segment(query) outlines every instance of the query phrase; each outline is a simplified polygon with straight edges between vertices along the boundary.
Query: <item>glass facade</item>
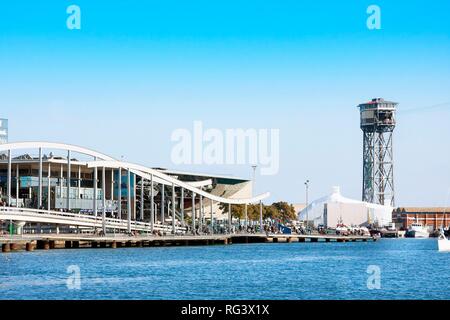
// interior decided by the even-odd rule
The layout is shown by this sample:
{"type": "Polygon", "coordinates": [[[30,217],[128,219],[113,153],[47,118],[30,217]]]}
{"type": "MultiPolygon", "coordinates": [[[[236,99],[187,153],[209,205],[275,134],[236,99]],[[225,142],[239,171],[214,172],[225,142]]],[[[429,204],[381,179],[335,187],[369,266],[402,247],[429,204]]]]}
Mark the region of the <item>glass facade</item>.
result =
{"type": "MultiPolygon", "coordinates": [[[[70,199],[77,199],[79,195],[81,199],[87,199],[92,200],[94,197],[94,189],[92,188],[82,188],[78,189],[78,188],[71,187],[70,190],[70,199]],[[80,192],[80,194],[77,193],[80,192]]],[[[60,188],[56,188],[56,197],[66,199],[67,197],[67,188],[63,186],[62,190],[62,194],[61,195],[61,190],[60,188]]],[[[97,190],[97,199],[100,200],[103,198],[103,191],[100,187],[97,190]]]]}
{"type": "MultiPolygon", "coordinates": [[[[128,186],[127,188],[128,175],[126,170],[122,170],[121,183],[121,196],[123,197],[127,197],[128,195],[128,186]]],[[[131,197],[134,197],[134,175],[135,174],[131,173],[131,197]]],[[[119,190],[116,182],[114,185],[114,198],[117,199],[119,194],[119,190]]],[[[119,180],[119,175],[118,170],[114,170],[114,181],[118,182],[119,180]]]]}

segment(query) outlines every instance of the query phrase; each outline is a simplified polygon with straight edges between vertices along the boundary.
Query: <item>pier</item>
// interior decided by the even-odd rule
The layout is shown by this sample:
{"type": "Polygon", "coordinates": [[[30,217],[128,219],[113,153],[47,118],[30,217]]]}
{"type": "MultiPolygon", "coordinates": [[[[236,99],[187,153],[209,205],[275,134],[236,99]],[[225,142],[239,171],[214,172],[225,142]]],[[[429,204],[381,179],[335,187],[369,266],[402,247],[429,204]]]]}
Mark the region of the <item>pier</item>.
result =
{"type": "Polygon", "coordinates": [[[257,195],[249,194],[251,183],[248,179],[170,171],[117,160],[105,154],[78,146],[60,143],[38,141],[34,142],[25,141],[0,145],[0,152],[4,153],[0,166],[4,174],[4,194],[0,202],[0,241],[2,252],[83,248],[107,248],[203,245],[243,243],[340,242],[374,241],[370,236],[347,236],[312,234],[282,234],[277,231],[274,217],[264,217],[263,200],[271,196],[268,192],[257,195]],[[37,157],[17,152],[37,152],[37,157]],[[241,198],[234,197],[239,192],[241,198]]]}
{"type": "Polygon", "coordinates": [[[314,243],[323,242],[337,242],[341,243],[350,242],[362,242],[375,241],[378,239],[368,236],[344,236],[326,235],[268,234],[234,234],[212,235],[189,235],[175,236],[171,235],[163,236],[141,236],[111,235],[103,236],[83,235],[61,234],[43,234],[41,235],[17,235],[0,237],[0,244],[4,253],[15,251],[27,250],[25,251],[60,249],[99,248],[110,248],[149,247],[182,246],[217,245],[229,245],[235,243],[288,243],[299,242],[303,243],[308,242],[314,243]]]}

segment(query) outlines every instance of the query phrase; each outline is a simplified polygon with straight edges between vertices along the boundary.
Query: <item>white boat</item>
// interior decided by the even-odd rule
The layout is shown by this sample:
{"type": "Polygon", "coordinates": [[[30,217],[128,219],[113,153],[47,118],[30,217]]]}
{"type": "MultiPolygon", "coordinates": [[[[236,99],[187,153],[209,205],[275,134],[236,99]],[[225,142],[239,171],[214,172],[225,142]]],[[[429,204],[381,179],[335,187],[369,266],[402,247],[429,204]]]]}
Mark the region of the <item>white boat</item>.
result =
{"type": "Polygon", "coordinates": [[[345,236],[349,235],[350,231],[348,227],[341,223],[339,223],[336,227],[336,234],[340,235],[344,235],[345,236]]]}
{"type": "Polygon", "coordinates": [[[428,229],[421,224],[419,223],[412,223],[408,230],[408,235],[409,237],[420,238],[427,238],[429,237],[429,233],[428,229]]]}
{"type": "Polygon", "coordinates": [[[441,252],[450,252],[450,241],[445,235],[442,229],[438,238],[438,250],[441,252]]]}
{"type": "Polygon", "coordinates": [[[386,226],[386,230],[389,231],[397,231],[397,230],[394,223],[392,222],[391,222],[386,226]]]}
{"type": "MultiPolygon", "coordinates": [[[[447,225],[447,229],[445,229],[446,225],[445,220],[445,215],[446,213],[444,209],[442,222],[442,226],[439,230],[440,232],[438,239],[438,248],[439,252],[450,252],[450,240],[446,237],[445,233],[449,231],[448,226],[447,225]]],[[[446,204],[448,203],[450,195],[450,188],[449,191],[447,198],[446,204]]]]}

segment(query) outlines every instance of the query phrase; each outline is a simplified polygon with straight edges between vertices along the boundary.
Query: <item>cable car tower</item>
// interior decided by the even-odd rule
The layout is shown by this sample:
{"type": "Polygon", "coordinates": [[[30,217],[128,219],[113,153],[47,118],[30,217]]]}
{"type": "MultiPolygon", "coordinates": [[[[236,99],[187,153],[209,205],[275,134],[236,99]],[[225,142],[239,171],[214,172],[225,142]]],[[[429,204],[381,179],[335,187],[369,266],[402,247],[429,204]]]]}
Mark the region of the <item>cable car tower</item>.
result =
{"type": "Polygon", "coordinates": [[[376,98],[368,102],[359,105],[360,113],[360,126],[363,132],[363,177],[362,200],[368,202],[377,204],[395,206],[394,187],[394,181],[393,144],[393,133],[396,123],[395,118],[396,108],[399,103],[387,101],[381,98],[376,98]]]}

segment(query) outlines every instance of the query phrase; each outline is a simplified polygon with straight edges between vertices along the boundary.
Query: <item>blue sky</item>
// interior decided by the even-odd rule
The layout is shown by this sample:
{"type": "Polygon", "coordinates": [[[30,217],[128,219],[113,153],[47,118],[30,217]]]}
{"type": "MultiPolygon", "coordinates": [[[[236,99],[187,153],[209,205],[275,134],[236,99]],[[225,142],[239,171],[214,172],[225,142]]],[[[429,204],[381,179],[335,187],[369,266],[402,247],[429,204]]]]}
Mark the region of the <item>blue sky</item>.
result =
{"type": "Polygon", "coordinates": [[[398,123],[395,133],[395,179],[398,205],[444,205],[450,189],[450,24],[448,17],[450,2],[444,1],[281,1],[25,1],[3,3],[0,9],[0,116],[10,119],[10,140],[42,140],[61,141],[83,145],[135,162],[176,169],[251,176],[250,166],[174,165],[171,161],[171,132],[177,128],[192,129],[194,120],[202,120],[205,128],[279,128],[281,141],[279,175],[257,177],[257,192],[271,191],[273,200],[304,201],[304,179],[311,179],[311,199],[328,193],[333,185],[340,185],[344,195],[360,199],[362,172],[362,137],[356,105],[374,97],[381,97],[399,102],[398,123]],[[66,7],[76,3],[81,9],[81,30],[68,30],[66,26],[66,7]],[[381,8],[381,30],[368,30],[366,8],[374,3],[381,8]]]}

